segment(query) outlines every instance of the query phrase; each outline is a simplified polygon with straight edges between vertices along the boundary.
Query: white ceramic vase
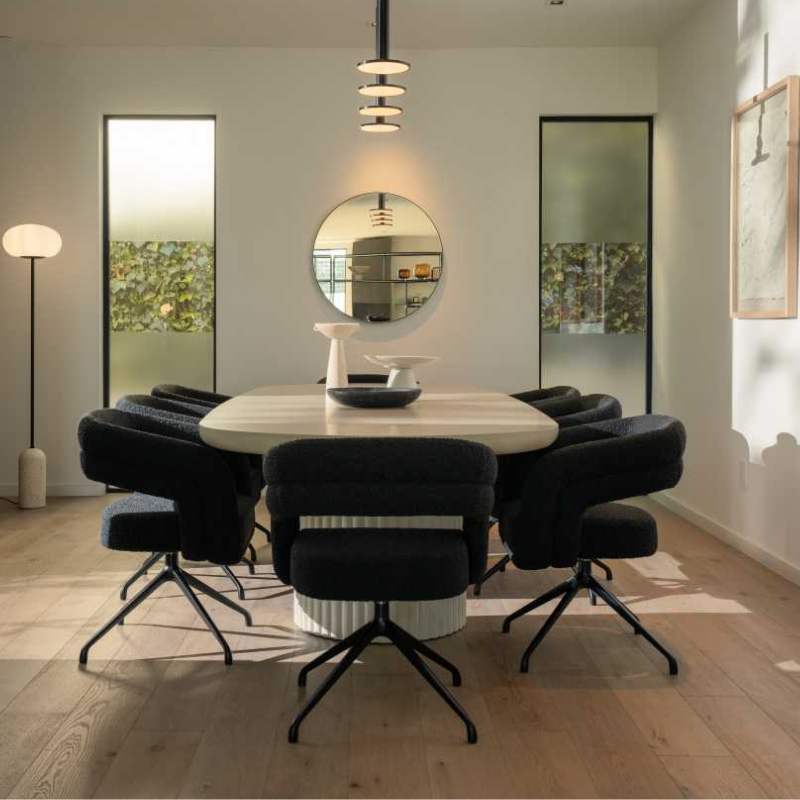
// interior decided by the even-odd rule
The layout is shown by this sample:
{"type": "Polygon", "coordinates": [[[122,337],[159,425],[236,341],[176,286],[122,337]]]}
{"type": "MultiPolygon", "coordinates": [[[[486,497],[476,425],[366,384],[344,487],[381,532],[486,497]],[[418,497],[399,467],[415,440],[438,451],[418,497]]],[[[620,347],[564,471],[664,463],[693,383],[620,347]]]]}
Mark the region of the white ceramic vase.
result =
{"type": "Polygon", "coordinates": [[[344,340],[353,335],[360,327],[360,323],[316,323],[313,329],[330,339],[330,347],[326,378],[326,388],[339,388],[348,386],[348,372],[344,340]]]}

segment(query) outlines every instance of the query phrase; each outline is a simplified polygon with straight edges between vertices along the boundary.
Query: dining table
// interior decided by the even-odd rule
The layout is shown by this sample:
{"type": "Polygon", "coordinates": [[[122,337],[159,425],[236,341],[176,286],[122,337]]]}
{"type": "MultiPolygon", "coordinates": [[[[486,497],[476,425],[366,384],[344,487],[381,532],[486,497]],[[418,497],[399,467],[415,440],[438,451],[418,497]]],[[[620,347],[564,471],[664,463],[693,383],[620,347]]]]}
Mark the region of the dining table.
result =
{"type": "MultiPolygon", "coordinates": [[[[342,406],[327,396],[325,384],[266,385],[232,397],[209,412],[199,423],[200,436],[206,444],[224,450],[263,456],[278,444],[303,438],[346,437],[438,437],[458,438],[484,444],[500,456],[545,448],[553,442],[559,430],[556,422],[535,408],[498,391],[481,387],[424,385],[420,398],[407,407],[393,409],[355,408],[342,406]]],[[[309,597],[294,590],[294,620],[297,627],[309,633],[330,638],[344,638],[372,619],[373,605],[370,601],[334,601],[309,597]]],[[[431,601],[392,603],[392,618],[419,639],[433,639],[456,632],[466,624],[466,592],[454,597],[431,601]]],[[[434,528],[461,529],[461,518],[421,516],[397,517],[372,517],[308,516],[301,519],[301,530],[350,527],[434,528]]]]}

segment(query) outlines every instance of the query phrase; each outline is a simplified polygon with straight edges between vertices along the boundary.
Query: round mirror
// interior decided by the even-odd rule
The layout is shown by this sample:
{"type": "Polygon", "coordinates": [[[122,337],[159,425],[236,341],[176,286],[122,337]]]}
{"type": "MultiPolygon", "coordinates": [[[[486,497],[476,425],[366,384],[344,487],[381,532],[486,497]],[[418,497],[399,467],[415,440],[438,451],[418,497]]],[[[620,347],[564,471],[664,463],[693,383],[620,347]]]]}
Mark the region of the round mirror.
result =
{"type": "Polygon", "coordinates": [[[406,198],[388,193],[371,193],[357,196],[346,201],[333,210],[323,222],[315,238],[312,261],[314,279],[327,300],[348,317],[369,322],[386,322],[402,319],[412,314],[428,302],[438,286],[442,276],[443,257],[441,240],[433,223],[424,210],[406,198]]]}

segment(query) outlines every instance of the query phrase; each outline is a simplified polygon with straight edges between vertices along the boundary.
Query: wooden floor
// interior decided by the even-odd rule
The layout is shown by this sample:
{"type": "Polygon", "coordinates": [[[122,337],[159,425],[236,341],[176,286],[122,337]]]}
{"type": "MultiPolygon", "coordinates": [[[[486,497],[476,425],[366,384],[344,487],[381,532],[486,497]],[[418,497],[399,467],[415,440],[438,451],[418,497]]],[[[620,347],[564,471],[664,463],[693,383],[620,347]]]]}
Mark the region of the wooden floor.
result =
{"type": "MultiPolygon", "coordinates": [[[[660,553],[651,559],[615,563],[614,588],[681,659],[681,675],[668,678],[663,660],[604,607],[591,608],[585,598],[577,600],[536,654],[530,675],[517,673],[518,658],[549,608],[518,621],[509,636],[500,634],[501,617],[562,578],[561,572],[525,573],[511,569],[486,585],[482,599],[470,599],[466,630],[434,644],[461,667],[465,685],[454,692],[478,724],[479,744],[467,746],[462,725],[390,647],[373,645],[304,724],[298,746],[286,743],[287,726],[304,695],[295,682],[298,667],[326,644],[293,629],[290,593],[270,573],[268,546],[261,546],[256,578],[240,568],[256,625],[246,630],[236,614],[207,602],[234,650],[235,665],[225,668],[213,640],[183,598],[169,585],[94,649],[87,669],[78,669],[77,653],[86,637],[119,607],[118,588],[140,559],[103,550],[98,541],[98,515],[107,498],[52,500],[46,510],[20,512],[11,506],[0,507],[0,794],[22,797],[800,797],[800,590],[656,505],[662,541],[660,553]]],[[[227,592],[230,587],[213,568],[198,566],[196,572],[227,592]]]]}

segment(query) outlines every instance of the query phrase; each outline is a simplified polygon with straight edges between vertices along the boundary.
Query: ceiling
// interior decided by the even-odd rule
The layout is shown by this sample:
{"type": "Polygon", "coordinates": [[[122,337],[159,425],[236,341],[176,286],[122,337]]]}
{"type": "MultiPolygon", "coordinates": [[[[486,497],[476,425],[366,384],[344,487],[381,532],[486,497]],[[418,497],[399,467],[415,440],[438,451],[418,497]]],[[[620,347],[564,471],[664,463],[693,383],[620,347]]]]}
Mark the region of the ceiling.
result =
{"type": "MultiPolygon", "coordinates": [[[[374,0],[0,0],[0,34],[21,41],[73,45],[152,45],[308,47],[372,47],[373,35],[370,23],[374,15],[374,0]]],[[[545,0],[395,0],[391,8],[392,44],[398,48],[455,48],[527,46],[633,46],[654,45],[704,0],[565,0],[565,6],[553,7],[545,0]]]]}

